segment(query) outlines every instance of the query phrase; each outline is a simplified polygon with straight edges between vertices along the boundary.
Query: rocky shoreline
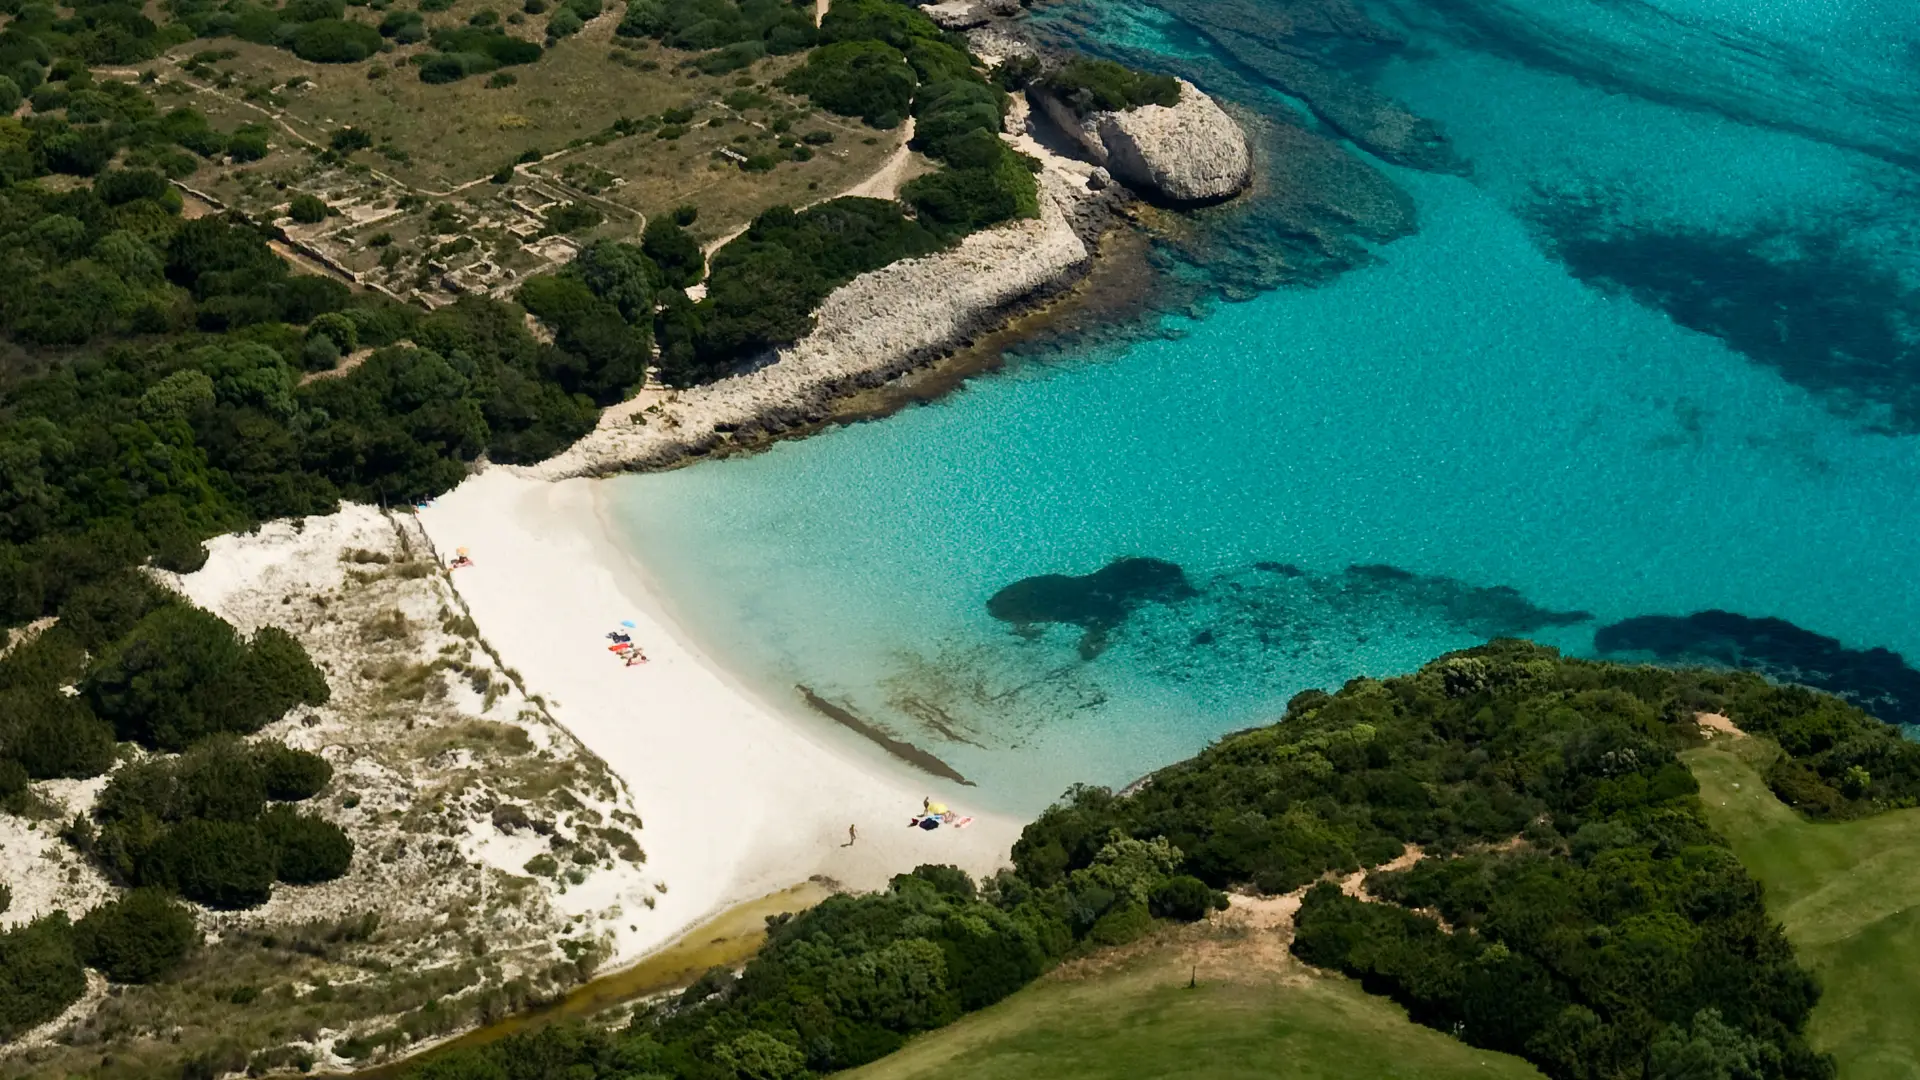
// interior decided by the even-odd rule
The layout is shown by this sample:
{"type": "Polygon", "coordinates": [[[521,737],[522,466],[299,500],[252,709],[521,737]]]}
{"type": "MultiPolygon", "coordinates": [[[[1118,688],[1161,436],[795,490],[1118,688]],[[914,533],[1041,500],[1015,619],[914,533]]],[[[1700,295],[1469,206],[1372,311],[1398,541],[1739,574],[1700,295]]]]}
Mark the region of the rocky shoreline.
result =
{"type": "Polygon", "coordinates": [[[596,429],[557,457],[513,471],[548,480],[670,468],[737,445],[830,420],[837,401],[936,362],[1077,282],[1089,269],[1098,240],[1127,196],[1118,190],[1094,191],[1087,187],[1088,166],[1052,155],[1040,178],[1041,216],[971,235],[951,250],[895,263],[864,275],[831,293],[820,309],[815,331],[749,370],[702,386],[676,391],[652,389],[605,411],[596,429]]]}
{"type": "MultiPolygon", "coordinates": [[[[679,391],[653,387],[604,411],[595,429],[558,456],[533,466],[508,467],[517,474],[548,481],[664,469],[830,422],[842,401],[938,363],[1057,296],[1087,275],[1104,233],[1116,223],[1121,209],[1141,196],[1114,182],[1098,153],[1068,157],[1037,137],[1027,95],[1015,94],[1003,138],[1039,162],[1040,216],[971,234],[951,249],[865,273],[827,296],[809,336],[724,379],[679,391]]],[[[1211,98],[1182,79],[1182,104],[1175,108],[1144,107],[1123,126],[1106,114],[1109,144],[1124,147],[1133,168],[1111,163],[1151,201],[1191,204],[1218,201],[1247,187],[1252,168],[1244,132],[1211,98]],[[1218,136],[1222,148],[1196,172],[1194,142],[1218,136]]],[[[973,32],[974,50],[989,63],[1035,50],[1012,19],[999,18],[973,32]]]]}

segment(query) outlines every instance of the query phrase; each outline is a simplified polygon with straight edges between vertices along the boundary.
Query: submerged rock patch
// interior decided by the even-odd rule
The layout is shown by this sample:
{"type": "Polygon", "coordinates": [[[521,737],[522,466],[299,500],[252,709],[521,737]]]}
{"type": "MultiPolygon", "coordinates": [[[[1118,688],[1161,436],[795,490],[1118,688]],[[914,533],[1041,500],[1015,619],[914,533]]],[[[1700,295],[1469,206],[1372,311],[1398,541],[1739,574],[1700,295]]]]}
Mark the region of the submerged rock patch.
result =
{"type": "Polygon", "coordinates": [[[1088,575],[1047,574],[1021,579],[996,592],[986,603],[989,614],[1022,630],[1047,623],[1079,625],[1085,632],[1079,645],[1082,658],[1091,659],[1104,648],[1107,634],[1145,603],[1173,603],[1197,595],[1178,564],[1152,558],[1124,557],[1113,561],[1088,575]]]}
{"type": "Polygon", "coordinates": [[[1886,648],[1850,649],[1838,641],[1779,618],[1748,616],[1716,609],[1683,616],[1648,615],[1629,618],[1598,629],[1594,647],[1603,654],[1643,654],[1663,663],[1696,663],[1756,672],[1778,681],[1799,684],[1838,695],[1889,723],[1920,725],[1920,671],[1909,666],[1901,655],[1886,648]]]}
{"type": "Polygon", "coordinates": [[[1682,326],[1718,338],[1735,351],[1822,398],[1835,412],[1866,415],[1872,422],[1902,433],[1920,432],[1920,295],[1897,272],[1847,242],[1840,233],[1764,224],[1739,232],[1723,233],[1670,224],[1619,223],[1603,203],[1555,198],[1532,215],[1555,253],[1573,276],[1597,288],[1621,293],[1661,311],[1682,326]]]}

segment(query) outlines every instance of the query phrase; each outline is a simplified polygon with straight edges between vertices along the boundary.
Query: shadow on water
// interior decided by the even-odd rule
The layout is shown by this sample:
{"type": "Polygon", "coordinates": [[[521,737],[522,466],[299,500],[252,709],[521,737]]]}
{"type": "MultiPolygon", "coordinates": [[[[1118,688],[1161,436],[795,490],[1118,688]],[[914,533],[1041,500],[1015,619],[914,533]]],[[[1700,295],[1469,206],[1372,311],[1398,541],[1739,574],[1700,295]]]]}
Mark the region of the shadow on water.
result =
{"type": "Polygon", "coordinates": [[[518,1033],[534,1030],[560,1021],[586,1019],[611,1008],[688,986],[714,966],[738,967],[759,950],[767,935],[767,918],[810,908],[831,894],[825,887],[810,881],[733,907],[687,931],[671,945],[627,967],[594,979],[574,990],[559,1001],[504,1018],[407,1057],[347,1074],[353,1080],[394,1080],[429,1059],[454,1050],[483,1046],[518,1033]]]}
{"type": "Polygon", "coordinates": [[[1777,681],[1799,684],[1838,695],[1887,722],[1911,726],[1920,723],[1920,672],[1909,666],[1901,655],[1885,648],[1851,649],[1834,639],[1778,618],[1747,616],[1720,610],[1707,610],[1684,616],[1647,615],[1629,618],[1600,628],[1595,637],[1595,648],[1605,655],[1642,654],[1663,663],[1697,663],[1757,672],[1777,681]]]}
{"type": "Polygon", "coordinates": [[[1751,361],[1820,396],[1836,413],[1868,417],[1901,434],[1920,433],[1920,296],[1893,267],[1880,264],[1840,229],[1816,230],[1766,223],[1727,234],[1678,225],[1622,222],[1607,199],[1544,198],[1532,214],[1552,250],[1576,278],[1663,311],[1679,325],[1716,337],[1751,361]]]}

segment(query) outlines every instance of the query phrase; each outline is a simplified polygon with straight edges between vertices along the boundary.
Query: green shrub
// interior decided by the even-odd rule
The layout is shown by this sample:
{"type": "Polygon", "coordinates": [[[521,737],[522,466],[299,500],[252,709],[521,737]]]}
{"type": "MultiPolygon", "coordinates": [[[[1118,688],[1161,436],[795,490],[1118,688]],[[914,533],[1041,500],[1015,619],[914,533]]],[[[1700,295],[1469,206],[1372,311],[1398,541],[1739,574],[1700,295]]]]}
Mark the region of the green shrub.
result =
{"type": "Polygon", "coordinates": [[[331,371],[337,367],[342,356],[342,352],[334,339],[324,334],[307,336],[300,352],[301,365],[304,370],[310,372],[318,372],[331,371]]]}
{"type": "Polygon", "coordinates": [[[113,727],[95,717],[84,701],[72,698],[50,685],[0,690],[0,757],[17,762],[27,776],[36,779],[96,777],[110,768],[115,755],[113,727]]]}
{"type": "Polygon", "coordinates": [[[1126,944],[1150,932],[1155,924],[1152,916],[1143,904],[1125,904],[1107,912],[1094,923],[1087,934],[1087,940],[1093,944],[1110,947],[1126,944]]]}
{"type": "Polygon", "coordinates": [[[235,909],[255,906],[268,900],[276,873],[276,853],[256,824],[225,821],[186,820],[168,829],[153,846],[137,870],[140,884],[177,889],[183,896],[212,908],[235,909]]]}
{"type": "Polygon", "coordinates": [[[339,353],[350,353],[359,346],[359,331],[356,322],[346,314],[329,312],[319,315],[309,324],[305,336],[308,340],[323,336],[330,339],[339,353]]]}
{"type": "Polygon", "coordinates": [[[820,23],[822,40],[834,43],[864,41],[877,41],[903,51],[920,42],[941,42],[945,35],[930,18],[915,8],[892,0],[836,0],[820,23]]]}
{"type": "Polygon", "coordinates": [[[242,642],[231,626],[210,613],[183,603],[173,603],[145,615],[123,639],[107,648],[89,670],[80,688],[96,714],[113,725],[120,736],[157,749],[180,750],[198,740],[221,732],[252,733],[299,703],[318,704],[326,700],[326,683],[296,640],[274,627],[262,628],[251,642],[242,642]]]}
{"type": "Polygon", "coordinates": [[[110,980],[120,983],[146,983],[156,981],[173,971],[202,938],[191,913],[161,890],[141,887],[93,909],[76,925],[74,936],[78,955],[87,965],[101,970],[110,980]]]}
{"type": "Polygon", "coordinates": [[[33,1027],[59,1015],[68,1005],[79,998],[86,988],[86,976],[75,949],[73,930],[64,912],[56,912],[0,934],[0,1040],[11,1040],[33,1027]]]}
{"type": "Polygon", "coordinates": [[[698,282],[706,273],[705,256],[697,240],[681,226],[676,212],[674,220],[655,218],[649,222],[643,234],[641,248],[658,268],[664,285],[675,288],[685,288],[698,282]]]}
{"type": "Polygon", "coordinates": [[[293,35],[291,46],[293,53],[303,59],[318,63],[352,63],[363,60],[380,49],[382,38],[376,28],[360,23],[331,18],[304,23],[293,35]]]}
{"type": "Polygon", "coordinates": [[[329,137],[329,147],[339,154],[350,154],[357,151],[371,148],[374,143],[372,135],[362,129],[350,126],[334,130],[329,137]]]}
{"type": "Polygon", "coordinates": [[[1075,58],[1040,80],[1039,86],[1057,97],[1078,115],[1084,116],[1101,111],[1121,111],[1148,105],[1174,106],[1181,96],[1179,83],[1174,77],[1137,72],[1113,61],[1082,56],[1075,58]]]}
{"type": "Polygon", "coordinates": [[[602,239],[586,245],[563,273],[584,283],[595,298],[610,305],[626,320],[637,327],[650,327],[655,282],[663,276],[663,268],[656,265],[651,253],[642,246],[602,239]]]}
{"type": "Polygon", "coordinates": [[[313,224],[323,221],[330,211],[326,203],[316,196],[309,193],[300,193],[291,200],[288,213],[294,221],[304,224],[313,224]]]}
{"type": "Polygon", "coordinates": [[[255,753],[263,784],[264,793],[267,798],[283,802],[301,801],[312,797],[325,788],[333,773],[332,766],[321,755],[288,747],[279,743],[267,743],[257,748],[255,753]]]}
{"type": "Polygon", "coordinates": [[[548,20],[545,31],[550,42],[578,33],[584,26],[583,20],[571,6],[561,5],[548,20]]]}
{"type": "Polygon", "coordinates": [[[246,163],[263,159],[271,150],[266,134],[261,131],[243,129],[234,133],[226,142],[225,150],[235,163],[246,163]]]}
{"type": "Polygon", "coordinates": [[[604,221],[604,214],[590,204],[576,201],[564,203],[547,211],[545,218],[546,227],[549,232],[557,234],[570,234],[582,232],[598,226],[604,221]]]}
{"type": "Polygon", "coordinates": [[[344,874],[350,865],[354,848],[352,842],[338,826],[319,818],[299,813],[288,806],[276,805],[261,815],[259,827],[274,855],[275,877],[282,882],[299,885],[317,883],[332,880],[344,874]]]}
{"type": "Polygon", "coordinates": [[[1192,922],[1203,918],[1213,909],[1224,906],[1224,895],[1217,893],[1200,880],[1190,875],[1180,875],[1170,879],[1153,891],[1149,903],[1149,911],[1156,917],[1192,922]]]}
{"type": "Polygon", "coordinates": [[[896,127],[909,112],[918,78],[900,50],[876,40],[844,40],[815,49],[804,63],[787,75],[781,84],[791,92],[805,95],[819,106],[841,115],[858,116],[874,127],[887,128],[896,127]]]}

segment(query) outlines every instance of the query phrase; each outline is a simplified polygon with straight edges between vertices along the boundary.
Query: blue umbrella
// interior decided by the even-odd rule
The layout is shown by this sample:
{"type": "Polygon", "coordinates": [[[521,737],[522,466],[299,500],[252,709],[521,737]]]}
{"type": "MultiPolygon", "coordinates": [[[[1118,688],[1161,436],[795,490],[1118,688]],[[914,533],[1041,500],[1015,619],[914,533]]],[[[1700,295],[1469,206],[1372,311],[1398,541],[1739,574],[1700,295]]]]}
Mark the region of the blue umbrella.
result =
{"type": "Polygon", "coordinates": [[[635,622],[628,620],[623,620],[620,625],[629,628],[635,628],[636,626],[635,622]]]}

